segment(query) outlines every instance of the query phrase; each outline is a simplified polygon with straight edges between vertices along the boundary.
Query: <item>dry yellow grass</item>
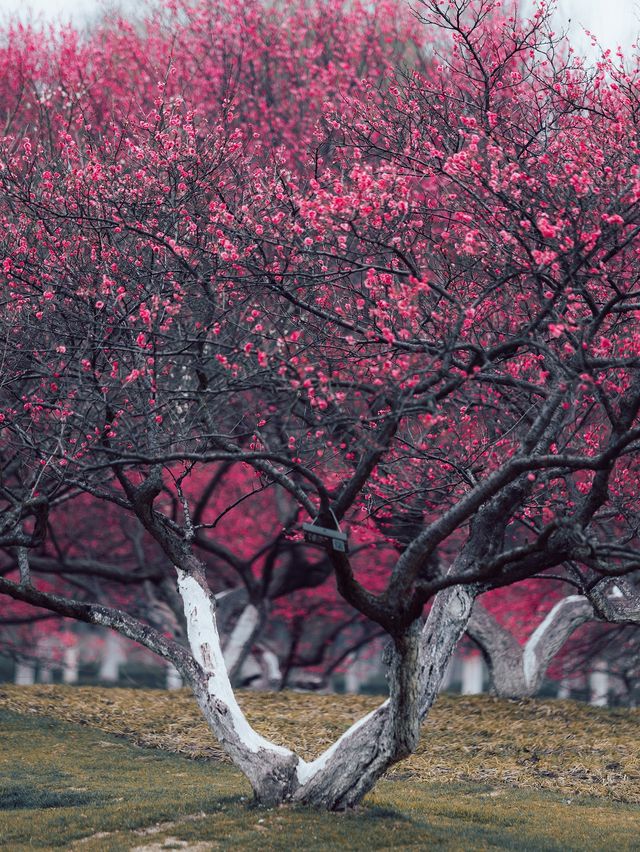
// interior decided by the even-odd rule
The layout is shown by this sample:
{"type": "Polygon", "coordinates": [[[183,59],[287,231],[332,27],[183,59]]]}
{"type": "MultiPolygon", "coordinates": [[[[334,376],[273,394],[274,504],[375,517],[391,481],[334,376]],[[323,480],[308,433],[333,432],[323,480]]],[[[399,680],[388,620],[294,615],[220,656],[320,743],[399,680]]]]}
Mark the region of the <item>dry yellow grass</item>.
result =
{"type": "MultiPolygon", "coordinates": [[[[419,751],[388,774],[390,779],[435,782],[469,781],[557,791],[569,798],[577,796],[605,797],[617,801],[640,804],[640,710],[592,708],[572,701],[507,701],[485,696],[461,697],[441,696],[426,721],[419,751]]],[[[0,687],[0,708],[26,714],[43,715],[87,725],[122,736],[138,744],[155,747],[193,757],[226,759],[206,726],[189,691],[173,692],[52,686],[21,687],[6,685],[0,687]]],[[[249,719],[262,734],[311,758],[325,748],[351,723],[378,704],[376,697],[243,692],[238,697],[249,719]]]]}

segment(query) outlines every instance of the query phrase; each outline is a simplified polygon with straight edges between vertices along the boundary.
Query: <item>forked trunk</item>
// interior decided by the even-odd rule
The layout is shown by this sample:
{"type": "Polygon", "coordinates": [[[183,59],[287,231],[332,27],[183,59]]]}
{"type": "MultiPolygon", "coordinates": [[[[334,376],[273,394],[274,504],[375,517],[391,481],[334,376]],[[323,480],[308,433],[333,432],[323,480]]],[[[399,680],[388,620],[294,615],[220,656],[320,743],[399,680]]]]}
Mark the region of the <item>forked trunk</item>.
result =
{"type": "Polygon", "coordinates": [[[594,609],[590,602],[582,595],[571,595],[557,602],[528,638],[522,647],[510,632],[500,625],[497,620],[477,601],[467,628],[468,635],[481,647],[489,667],[493,690],[498,696],[508,698],[533,697],[539,690],[552,659],[576,629],[587,621],[594,618],[594,609]]]}
{"type": "Polygon", "coordinates": [[[466,625],[474,602],[471,590],[456,587],[442,592],[436,596],[430,613],[423,627],[417,622],[393,643],[388,655],[390,697],[374,711],[356,723],[316,760],[307,763],[290,750],[273,744],[255,732],[248,723],[234,696],[223,657],[215,619],[215,602],[198,570],[188,573],[178,570],[178,584],[184,603],[190,644],[196,666],[184,673],[191,684],[200,707],[214,733],[233,761],[249,779],[256,799],[261,805],[271,806],[288,801],[329,809],[343,809],[357,805],[389,767],[411,754],[418,744],[421,723],[436,697],[448,661],[466,625]]]}

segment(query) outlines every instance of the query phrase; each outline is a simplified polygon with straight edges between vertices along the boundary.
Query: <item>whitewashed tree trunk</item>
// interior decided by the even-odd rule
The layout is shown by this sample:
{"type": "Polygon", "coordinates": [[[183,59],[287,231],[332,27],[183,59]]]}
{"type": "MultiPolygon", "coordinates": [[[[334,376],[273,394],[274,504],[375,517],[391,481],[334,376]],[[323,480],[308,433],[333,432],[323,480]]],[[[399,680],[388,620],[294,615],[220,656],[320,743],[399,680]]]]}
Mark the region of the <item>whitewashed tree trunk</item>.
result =
{"type": "Polygon", "coordinates": [[[363,683],[367,680],[368,670],[366,665],[356,656],[352,657],[352,661],[345,673],[345,692],[353,694],[358,694],[363,683]]]}
{"type": "Polygon", "coordinates": [[[183,685],[183,680],[181,675],[175,667],[171,664],[169,664],[166,669],[166,689],[171,691],[180,689],[183,685]]]}
{"type": "Polygon", "coordinates": [[[609,680],[609,676],[604,662],[598,662],[589,676],[590,698],[590,705],[604,707],[608,706],[609,680]]]}
{"type": "Polygon", "coordinates": [[[215,616],[215,601],[199,571],[195,569],[189,574],[177,568],[179,591],[183,600],[189,643],[197,669],[190,679],[198,704],[221,745],[250,781],[259,802],[268,805],[278,804],[292,794],[297,758],[290,750],[273,744],[254,731],[246,719],[235,698],[224,659],[215,616]]]}
{"type": "Polygon", "coordinates": [[[443,675],[440,687],[440,691],[443,692],[447,690],[450,686],[452,681],[453,673],[453,659],[451,659],[448,664],[443,675]]]}
{"type": "Polygon", "coordinates": [[[56,640],[51,637],[46,637],[38,642],[37,651],[39,657],[38,674],[38,681],[44,684],[50,684],[53,680],[53,659],[56,646],[56,640]]]}
{"type": "Polygon", "coordinates": [[[79,645],[73,645],[65,649],[63,657],[63,671],[62,675],[63,683],[68,684],[73,684],[77,683],[79,674],[79,645]]]}
{"type": "Polygon", "coordinates": [[[40,662],[39,670],[38,675],[39,682],[43,684],[51,684],[53,681],[53,669],[52,665],[49,660],[45,660],[40,662]]]}
{"type": "Polygon", "coordinates": [[[260,663],[263,675],[262,674],[263,681],[262,685],[266,688],[271,690],[279,688],[282,678],[282,673],[278,656],[271,650],[267,648],[263,648],[260,655],[260,663]]]}
{"type": "Polygon", "coordinates": [[[109,631],[106,636],[103,651],[99,673],[99,679],[104,682],[113,683],[118,682],[120,665],[124,662],[125,656],[122,647],[120,636],[112,631],[109,631]]]}
{"type": "Polygon", "coordinates": [[[254,638],[260,626],[261,618],[258,608],[249,603],[242,611],[235,624],[226,642],[223,652],[225,663],[231,680],[238,674],[250,650],[254,638]]]}
{"type": "Polygon", "coordinates": [[[18,660],[15,666],[14,681],[16,685],[33,685],[35,682],[36,667],[35,662],[28,660],[18,660]]]}
{"type": "Polygon", "coordinates": [[[488,662],[493,689],[498,696],[514,698],[530,697],[536,694],[542,684],[546,672],[553,658],[577,627],[595,617],[594,609],[589,600],[581,595],[571,595],[557,602],[530,636],[524,646],[520,646],[516,639],[477,601],[467,629],[469,636],[481,647],[488,662]]]}
{"type": "Polygon", "coordinates": [[[470,590],[455,587],[437,594],[423,629],[417,621],[403,634],[396,638],[388,655],[390,698],[354,725],[332,746],[313,762],[306,762],[290,750],[269,742],[249,725],[233,693],[223,656],[216,623],[214,599],[199,568],[190,566],[190,574],[178,568],[178,588],[183,600],[190,646],[196,666],[184,669],[203,714],[225,750],[250,781],[257,801],[265,806],[290,801],[331,809],[341,809],[357,804],[389,767],[414,751],[418,742],[421,723],[437,695],[447,663],[469,619],[474,597],[470,590]]]}
{"type": "Polygon", "coordinates": [[[483,692],[484,688],[484,668],[482,659],[478,654],[464,658],[462,662],[462,681],[461,694],[466,695],[479,694],[483,692]]]}
{"type": "Polygon", "coordinates": [[[571,681],[567,678],[563,678],[560,682],[558,686],[557,693],[557,698],[561,700],[569,699],[571,696],[571,681]]]}

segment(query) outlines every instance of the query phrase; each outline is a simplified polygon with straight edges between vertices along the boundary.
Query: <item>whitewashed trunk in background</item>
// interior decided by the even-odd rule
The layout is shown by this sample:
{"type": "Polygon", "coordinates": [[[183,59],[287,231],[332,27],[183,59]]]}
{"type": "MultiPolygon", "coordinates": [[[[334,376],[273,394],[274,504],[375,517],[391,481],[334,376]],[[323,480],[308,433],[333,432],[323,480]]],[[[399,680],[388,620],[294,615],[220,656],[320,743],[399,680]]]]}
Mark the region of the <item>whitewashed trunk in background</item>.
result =
{"type": "Polygon", "coordinates": [[[282,675],[278,656],[270,649],[264,648],[260,655],[260,662],[262,673],[263,687],[269,689],[277,689],[281,683],[282,675]]]}
{"type": "Polygon", "coordinates": [[[182,688],[183,684],[183,680],[182,677],[178,671],[173,665],[169,664],[166,669],[166,690],[176,690],[182,688]]]}
{"type": "Polygon", "coordinates": [[[31,661],[17,661],[15,668],[14,681],[16,685],[33,685],[35,682],[35,677],[36,669],[35,662],[31,661]]]}
{"type": "Polygon", "coordinates": [[[39,670],[38,675],[39,682],[43,684],[51,684],[53,681],[53,667],[50,662],[45,660],[40,662],[39,670]]]}
{"type": "Polygon", "coordinates": [[[453,678],[454,662],[452,658],[448,664],[444,672],[441,683],[440,687],[440,691],[443,692],[447,690],[450,686],[453,678]]]}
{"type": "Polygon", "coordinates": [[[79,645],[73,645],[65,649],[63,657],[63,666],[62,679],[64,684],[73,684],[77,683],[79,674],[79,645]]]}
{"type": "Polygon", "coordinates": [[[50,684],[53,680],[53,670],[54,666],[53,661],[54,655],[56,648],[56,641],[51,637],[46,637],[38,642],[37,653],[39,657],[38,674],[38,681],[44,684],[50,684]]]}
{"type": "Polygon", "coordinates": [[[589,675],[590,701],[591,705],[604,707],[608,706],[609,676],[604,663],[599,663],[589,675]]]}
{"type": "Polygon", "coordinates": [[[558,686],[557,693],[557,698],[561,700],[565,700],[571,698],[571,681],[567,678],[563,678],[560,682],[558,686]]]}
{"type": "Polygon", "coordinates": [[[468,695],[479,694],[483,692],[484,680],[484,668],[482,658],[478,655],[473,656],[462,659],[462,679],[461,694],[468,695]]]}
{"type": "Polygon", "coordinates": [[[368,667],[364,661],[355,656],[352,663],[350,664],[345,673],[345,692],[353,694],[358,694],[362,685],[368,680],[368,667]]]}
{"type": "Polygon", "coordinates": [[[260,621],[260,615],[258,609],[250,603],[243,610],[237,620],[225,644],[223,654],[226,667],[232,678],[241,667],[242,661],[246,658],[260,621]]]}
{"type": "Polygon", "coordinates": [[[101,681],[113,683],[118,681],[120,665],[124,662],[125,657],[119,635],[113,631],[109,631],[105,638],[102,657],[98,676],[101,681]]]}
{"type": "Polygon", "coordinates": [[[519,698],[534,696],[540,688],[547,670],[553,658],[576,629],[581,625],[594,617],[593,605],[582,595],[571,595],[557,602],[531,634],[524,645],[520,646],[515,637],[496,620],[480,603],[476,602],[467,632],[481,648],[489,661],[493,690],[501,697],[519,698]]]}

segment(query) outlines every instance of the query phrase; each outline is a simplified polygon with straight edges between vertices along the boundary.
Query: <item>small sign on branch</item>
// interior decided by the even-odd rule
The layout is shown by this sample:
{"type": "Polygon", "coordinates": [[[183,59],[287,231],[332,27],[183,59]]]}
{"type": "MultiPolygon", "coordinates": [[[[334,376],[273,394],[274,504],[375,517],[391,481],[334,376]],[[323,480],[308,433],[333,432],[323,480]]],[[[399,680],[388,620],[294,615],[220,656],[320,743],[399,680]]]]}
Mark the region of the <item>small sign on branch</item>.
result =
{"type": "Polygon", "coordinates": [[[302,527],[305,540],[310,543],[319,545],[337,552],[348,553],[348,540],[347,535],[337,530],[332,529],[308,523],[303,523],[302,527]]]}

